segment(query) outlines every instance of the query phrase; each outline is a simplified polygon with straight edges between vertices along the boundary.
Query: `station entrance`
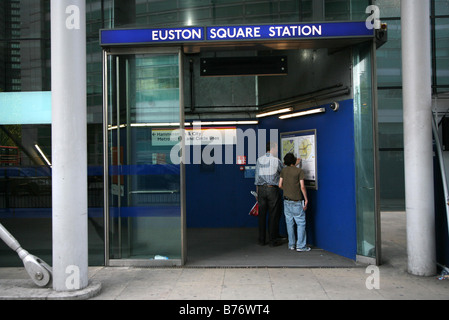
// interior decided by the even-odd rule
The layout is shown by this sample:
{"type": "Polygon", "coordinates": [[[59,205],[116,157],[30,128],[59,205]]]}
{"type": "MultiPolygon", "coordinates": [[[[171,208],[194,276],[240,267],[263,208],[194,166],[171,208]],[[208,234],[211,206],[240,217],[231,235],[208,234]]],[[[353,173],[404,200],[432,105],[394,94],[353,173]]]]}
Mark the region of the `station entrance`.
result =
{"type": "MultiPolygon", "coordinates": [[[[139,44],[104,43],[104,91],[105,245],[105,264],[113,266],[260,267],[346,267],[356,265],[357,261],[376,261],[380,258],[378,216],[374,124],[375,94],[372,89],[375,42],[372,35],[332,39],[220,42],[186,42],[167,45],[139,44]],[[276,140],[279,144],[279,159],[287,147],[282,138],[314,131],[313,153],[314,178],[309,181],[310,208],[307,214],[307,235],[313,251],[301,254],[287,250],[286,245],[274,248],[257,246],[257,218],[248,214],[254,203],[254,167],[257,156],[264,154],[266,142],[276,140]],[[282,119],[277,116],[259,117],[262,113],[276,111],[287,108],[292,118],[282,119]],[[300,118],[296,113],[310,110],[318,112],[300,118]]],[[[285,222],[281,221],[281,233],[286,235],[285,222]]],[[[182,35],[182,31],[171,33],[167,31],[166,36],[182,35]]]]}

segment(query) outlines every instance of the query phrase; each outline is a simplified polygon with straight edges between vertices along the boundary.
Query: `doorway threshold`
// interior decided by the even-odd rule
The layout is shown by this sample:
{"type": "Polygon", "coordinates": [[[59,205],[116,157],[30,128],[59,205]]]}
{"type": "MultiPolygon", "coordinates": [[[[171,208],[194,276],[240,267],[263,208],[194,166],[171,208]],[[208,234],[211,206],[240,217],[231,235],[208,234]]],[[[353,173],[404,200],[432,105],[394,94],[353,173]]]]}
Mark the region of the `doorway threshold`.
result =
{"type": "Polygon", "coordinates": [[[353,260],[335,254],[312,246],[312,250],[308,252],[299,252],[288,250],[287,244],[276,247],[264,246],[257,245],[258,228],[187,228],[187,260],[184,268],[279,268],[352,268],[361,267],[362,265],[353,260]]]}

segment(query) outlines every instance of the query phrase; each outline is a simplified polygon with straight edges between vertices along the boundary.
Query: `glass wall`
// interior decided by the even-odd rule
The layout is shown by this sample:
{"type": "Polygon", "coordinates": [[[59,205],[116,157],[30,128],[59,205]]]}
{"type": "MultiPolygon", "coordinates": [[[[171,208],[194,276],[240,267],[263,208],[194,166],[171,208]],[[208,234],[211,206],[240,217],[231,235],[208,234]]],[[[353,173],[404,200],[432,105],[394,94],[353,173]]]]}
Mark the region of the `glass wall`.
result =
{"type": "MultiPolygon", "coordinates": [[[[6,227],[27,250],[50,263],[51,257],[51,117],[49,20],[48,22],[49,1],[16,1],[0,1],[0,170],[0,223],[6,227]]],[[[0,266],[18,266],[23,264],[16,254],[0,240],[0,266]]]]}
{"type": "MultiPolygon", "coordinates": [[[[50,0],[2,0],[0,4],[0,119],[1,180],[0,185],[0,223],[4,224],[28,250],[44,259],[51,264],[51,146],[51,106],[49,101],[51,86],[50,27],[50,0]],[[22,117],[14,117],[10,110],[16,110],[22,117]],[[34,93],[33,106],[26,100],[34,93]],[[30,110],[41,111],[33,114],[30,110]],[[13,97],[10,93],[19,94],[13,97]]],[[[250,0],[98,0],[86,0],[87,18],[87,82],[88,102],[87,119],[88,127],[89,263],[94,266],[104,262],[103,187],[102,72],[102,53],[98,41],[98,30],[104,28],[146,26],[171,26],[257,23],[362,20],[366,18],[365,9],[370,0],[276,0],[272,1],[250,0]]],[[[15,253],[0,242],[0,266],[22,265],[15,253]]]]}
{"type": "Polygon", "coordinates": [[[355,152],[356,185],[357,227],[357,255],[373,258],[376,258],[376,225],[377,221],[375,167],[375,160],[373,132],[374,132],[373,103],[373,91],[372,52],[371,44],[365,44],[353,49],[354,61],[353,60],[354,102],[354,120],[355,152]]]}
{"type": "Polygon", "coordinates": [[[182,26],[193,25],[197,26],[223,24],[240,24],[309,21],[323,21],[366,20],[365,8],[370,4],[369,0],[287,0],[262,1],[258,0],[177,0],[173,1],[137,0],[132,1],[114,0],[114,27],[127,26],[182,26]],[[122,19],[126,14],[131,19],[122,19]]]}
{"type": "Polygon", "coordinates": [[[176,128],[169,125],[177,123],[178,129],[180,125],[180,97],[179,74],[180,70],[178,53],[112,55],[108,57],[108,157],[109,169],[108,186],[109,210],[110,259],[142,259],[148,263],[155,259],[181,260],[181,205],[180,166],[171,161],[170,151],[176,143],[166,139],[176,128]]]}
{"type": "MultiPolygon", "coordinates": [[[[405,210],[405,198],[403,144],[402,81],[401,20],[394,18],[381,19],[388,24],[388,42],[377,51],[378,98],[379,134],[379,147],[380,185],[381,205],[383,210],[405,210]]],[[[381,15],[390,13],[393,15],[400,14],[400,6],[386,9],[381,9],[381,15]]]]}
{"type": "MultiPolygon", "coordinates": [[[[6,0],[0,2],[0,204],[0,222],[13,234],[26,250],[52,264],[51,186],[51,61],[50,38],[50,0],[6,0]]],[[[103,264],[104,259],[103,224],[103,164],[102,101],[102,76],[101,49],[98,44],[98,28],[111,26],[111,9],[114,1],[93,1],[87,0],[88,114],[89,214],[89,263],[93,265],[103,264]]],[[[0,240],[0,266],[19,266],[23,265],[16,254],[0,240]]]]}
{"type": "MultiPolygon", "coordinates": [[[[381,205],[383,210],[405,210],[405,190],[403,173],[404,169],[403,123],[402,92],[402,64],[400,6],[400,0],[377,0],[373,3],[379,6],[381,13],[381,20],[388,24],[388,42],[377,51],[378,76],[379,136],[380,170],[381,196],[381,205]]],[[[444,0],[431,1],[431,16],[429,20],[431,24],[432,40],[432,88],[434,97],[447,98],[449,91],[449,2],[444,0]]]]}
{"type": "MultiPolygon", "coordinates": [[[[87,5],[88,137],[89,192],[89,258],[91,264],[102,264],[104,252],[103,231],[103,167],[102,98],[102,56],[98,41],[98,30],[102,28],[143,26],[172,26],[288,22],[362,20],[366,19],[365,8],[372,2],[380,7],[382,21],[388,23],[389,41],[377,51],[378,71],[380,167],[382,209],[404,209],[404,180],[397,174],[403,172],[401,39],[400,20],[400,0],[323,0],[275,0],[271,1],[245,0],[86,0],[87,5]]],[[[51,90],[50,29],[50,0],[2,0],[0,4],[0,170],[0,222],[11,231],[26,248],[40,255],[51,264],[51,236],[50,195],[45,193],[51,186],[50,172],[45,157],[51,164],[51,125],[44,112],[39,120],[30,116],[34,122],[18,117],[14,119],[10,111],[20,109],[22,115],[33,108],[26,101],[26,93],[47,97],[51,90]],[[6,93],[21,93],[13,98],[6,93]],[[7,122],[5,115],[11,116],[7,122]]],[[[432,25],[433,93],[447,97],[449,90],[449,4],[447,0],[433,0],[430,21],[432,25]]],[[[21,263],[13,252],[0,241],[0,266],[17,265],[21,263]]],[[[38,105],[43,110],[50,110],[44,98],[38,105]]]]}

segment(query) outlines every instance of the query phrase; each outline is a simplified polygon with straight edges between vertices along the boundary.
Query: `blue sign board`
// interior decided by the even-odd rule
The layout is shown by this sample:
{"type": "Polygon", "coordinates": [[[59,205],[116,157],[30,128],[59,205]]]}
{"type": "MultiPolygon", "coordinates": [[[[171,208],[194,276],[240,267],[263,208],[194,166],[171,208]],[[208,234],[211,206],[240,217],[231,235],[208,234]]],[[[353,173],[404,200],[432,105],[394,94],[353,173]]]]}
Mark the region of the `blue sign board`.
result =
{"type": "Polygon", "coordinates": [[[196,42],[245,41],[285,40],[304,39],[308,38],[319,39],[354,37],[372,37],[374,34],[374,30],[367,27],[365,22],[329,22],[327,23],[291,24],[259,25],[230,26],[194,27],[168,28],[140,29],[106,29],[100,31],[100,42],[102,46],[141,44],[175,43],[196,42]]]}

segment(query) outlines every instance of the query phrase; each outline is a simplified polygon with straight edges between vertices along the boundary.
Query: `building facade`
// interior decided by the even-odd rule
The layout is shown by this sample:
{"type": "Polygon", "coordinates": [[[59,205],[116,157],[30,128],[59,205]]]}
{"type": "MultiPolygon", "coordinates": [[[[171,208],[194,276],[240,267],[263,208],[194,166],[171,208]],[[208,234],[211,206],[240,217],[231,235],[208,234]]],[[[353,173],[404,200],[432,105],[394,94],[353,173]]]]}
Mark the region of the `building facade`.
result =
{"type": "MultiPolygon", "coordinates": [[[[352,101],[359,97],[359,108],[352,114],[355,140],[350,153],[363,155],[348,158],[354,162],[354,210],[358,215],[350,223],[359,236],[349,245],[353,251],[337,250],[339,254],[352,257],[356,255],[372,257],[375,238],[376,206],[389,210],[405,210],[403,160],[400,1],[367,1],[353,0],[313,1],[309,0],[243,1],[231,0],[161,1],[87,0],[87,59],[88,139],[89,265],[104,265],[106,255],[120,256],[123,249],[132,245],[123,240],[130,235],[119,230],[130,225],[115,220],[113,209],[111,221],[104,219],[105,201],[118,201],[126,183],[136,186],[135,191],[152,188],[152,180],[121,181],[136,174],[110,174],[108,182],[109,198],[105,197],[105,158],[110,160],[109,165],[120,165],[125,158],[127,143],[120,143],[119,129],[124,118],[131,117],[130,123],[155,121],[164,122],[180,122],[176,109],[169,111],[157,102],[180,98],[165,95],[179,79],[179,73],[170,71],[181,69],[177,57],[141,58],[112,53],[104,61],[104,52],[99,42],[99,30],[104,29],[129,28],[169,28],[173,27],[306,23],[310,22],[363,21],[367,19],[366,7],[373,4],[379,6],[382,22],[388,23],[388,42],[377,50],[375,60],[369,48],[352,44],[355,50],[329,50],[330,44],[324,49],[300,48],[300,58],[295,48],[282,51],[292,63],[297,62],[309,84],[295,94],[286,80],[275,89],[271,78],[259,77],[202,79],[188,68],[198,69],[201,58],[232,57],[231,53],[216,49],[198,56],[194,48],[187,52],[182,67],[186,84],[185,95],[186,120],[254,120],[258,111],[299,94],[302,98],[313,92],[331,88],[336,82],[344,84],[336,89],[351,88],[352,101]],[[111,109],[108,115],[110,155],[104,153],[104,80],[112,88],[107,97],[118,100],[119,93],[126,93],[122,79],[128,75],[138,77],[131,85],[138,92],[139,86],[166,91],[154,99],[153,114],[145,114],[145,108],[126,109],[111,109]],[[376,86],[368,81],[377,78],[378,140],[372,138],[376,131],[371,111],[367,119],[363,97],[371,94],[376,86]],[[364,179],[375,185],[376,173],[380,180],[379,194],[358,192],[364,179]],[[370,73],[372,65],[360,63],[368,56],[376,62],[377,77],[370,73]],[[379,156],[379,173],[373,163],[377,152],[379,156]],[[357,88],[349,79],[361,79],[357,88]],[[333,71],[325,62],[343,69],[333,71]],[[105,237],[105,220],[111,229],[105,237]],[[105,255],[105,242],[110,241],[110,246],[105,255]],[[110,78],[103,79],[105,68],[110,78]],[[372,168],[363,167],[367,162],[372,168]]],[[[50,1],[12,0],[0,4],[0,74],[0,148],[1,152],[0,199],[0,221],[30,251],[51,263],[51,102],[50,1]]],[[[434,98],[447,99],[449,90],[449,2],[433,0],[431,4],[433,88],[434,98]]],[[[134,164],[139,165],[147,161],[156,164],[164,163],[163,154],[167,153],[166,146],[149,147],[144,144],[153,136],[153,132],[135,131],[132,138],[138,150],[134,164]]],[[[187,197],[191,211],[204,212],[208,209],[195,204],[208,201],[191,190],[201,190],[202,186],[193,182],[188,186],[187,197]]],[[[165,202],[180,202],[175,194],[150,194],[144,199],[141,193],[134,192],[135,201],[165,202]]],[[[0,266],[15,266],[20,264],[13,252],[0,242],[0,266]]],[[[201,163],[186,173],[188,177],[198,177],[216,168],[201,163]]],[[[266,119],[258,129],[281,128],[287,132],[295,131],[295,125],[282,125],[266,119]]],[[[164,172],[155,179],[163,179],[169,190],[180,181],[177,174],[164,172]]],[[[199,221],[206,221],[206,217],[187,217],[191,227],[203,227],[199,221]]],[[[252,56],[257,49],[238,49],[240,56],[252,56]]],[[[129,215],[126,223],[142,225],[147,223],[129,215]]],[[[136,94],[134,104],[148,103],[148,98],[136,94]]],[[[211,222],[204,227],[219,227],[229,223],[224,221],[215,225],[211,222]]],[[[163,230],[168,221],[158,221],[155,225],[163,230]]],[[[239,226],[254,227],[254,222],[243,221],[239,226]]],[[[336,96],[345,106],[344,92],[336,96]]],[[[321,106],[333,100],[319,98],[321,106]]],[[[300,108],[309,108],[310,104],[300,102],[300,108]]],[[[181,244],[177,243],[172,246],[178,251],[181,244]]],[[[252,188],[247,178],[245,188],[252,188]]],[[[369,102],[369,110],[377,108],[369,102]]],[[[177,224],[173,236],[178,236],[177,224]]]]}

